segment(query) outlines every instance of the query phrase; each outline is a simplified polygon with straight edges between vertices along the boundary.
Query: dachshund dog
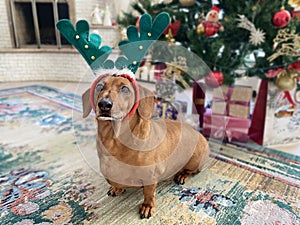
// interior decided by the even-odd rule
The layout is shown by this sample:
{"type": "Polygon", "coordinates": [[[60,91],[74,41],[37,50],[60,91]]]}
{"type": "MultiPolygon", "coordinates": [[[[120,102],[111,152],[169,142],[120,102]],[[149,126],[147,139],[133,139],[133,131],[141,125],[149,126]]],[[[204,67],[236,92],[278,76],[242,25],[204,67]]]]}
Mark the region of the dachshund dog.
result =
{"type": "Polygon", "coordinates": [[[140,207],[139,213],[141,218],[149,218],[154,214],[155,206],[155,190],[159,181],[173,179],[178,184],[184,184],[190,175],[199,173],[208,160],[210,151],[206,139],[197,131],[187,124],[172,120],[157,119],[153,118],[153,114],[155,103],[155,98],[151,91],[138,85],[133,85],[132,81],[126,77],[121,75],[110,75],[98,80],[94,86],[86,91],[82,96],[83,106],[83,118],[87,117],[94,108],[97,125],[97,150],[100,163],[100,169],[107,181],[111,186],[108,192],[109,196],[117,196],[124,192],[126,188],[137,187],[143,187],[144,201],[140,207]]]}

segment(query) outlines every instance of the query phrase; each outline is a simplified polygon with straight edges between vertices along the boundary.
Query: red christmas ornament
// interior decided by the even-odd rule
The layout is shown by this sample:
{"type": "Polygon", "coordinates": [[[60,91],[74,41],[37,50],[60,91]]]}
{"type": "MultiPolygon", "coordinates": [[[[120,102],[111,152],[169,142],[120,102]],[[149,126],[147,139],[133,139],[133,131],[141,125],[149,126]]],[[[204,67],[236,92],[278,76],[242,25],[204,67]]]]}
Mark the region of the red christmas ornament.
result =
{"type": "Polygon", "coordinates": [[[272,19],[272,23],[275,27],[280,28],[282,28],[288,25],[291,19],[291,15],[290,12],[284,9],[281,9],[281,10],[275,13],[272,19]]]}
{"type": "Polygon", "coordinates": [[[292,69],[299,73],[300,71],[300,61],[297,61],[293,63],[288,66],[289,69],[292,69]]]}
{"type": "Polygon", "coordinates": [[[219,71],[213,71],[209,73],[210,74],[205,77],[205,83],[210,87],[215,88],[221,86],[223,84],[224,78],[223,73],[219,71]]]}
{"type": "Polygon", "coordinates": [[[180,20],[176,20],[176,21],[168,26],[164,32],[165,36],[166,35],[170,32],[168,31],[171,30],[171,33],[173,37],[177,37],[176,36],[180,28],[181,22],[180,20]]]}

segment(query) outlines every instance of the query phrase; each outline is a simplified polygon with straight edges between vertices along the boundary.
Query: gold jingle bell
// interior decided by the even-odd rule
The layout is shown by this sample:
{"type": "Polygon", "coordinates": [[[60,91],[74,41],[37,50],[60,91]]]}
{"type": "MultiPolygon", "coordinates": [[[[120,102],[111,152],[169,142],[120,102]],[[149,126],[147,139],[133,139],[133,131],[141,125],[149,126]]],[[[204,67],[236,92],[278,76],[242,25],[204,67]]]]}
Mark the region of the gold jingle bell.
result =
{"type": "Polygon", "coordinates": [[[298,74],[294,70],[288,69],[280,72],[276,80],[276,85],[278,88],[279,89],[283,91],[289,91],[294,89],[296,85],[295,78],[298,74]]]}
{"type": "Polygon", "coordinates": [[[175,42],[175,40],[173,36],[171,28],[170,30],[169,28],[168,32],[169,33],[164,36],[167,38],[168,42],[174,44],[175,42]]]}

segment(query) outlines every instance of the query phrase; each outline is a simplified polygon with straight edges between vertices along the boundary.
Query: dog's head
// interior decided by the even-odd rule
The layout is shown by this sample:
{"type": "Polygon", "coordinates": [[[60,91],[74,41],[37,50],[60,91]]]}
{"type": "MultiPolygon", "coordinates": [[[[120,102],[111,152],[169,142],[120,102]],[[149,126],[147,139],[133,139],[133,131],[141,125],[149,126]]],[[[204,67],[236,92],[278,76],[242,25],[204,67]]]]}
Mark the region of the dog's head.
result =
{"type": "Polygon", "coordinates": [[[82,95],[83,111],[83,116],[84,118],[88,116],[92,109],[95,111],[96,117],[99,120],[108,120],[121,121],[129,117],[133,114],[136,113],[144,119],[150,119],[152,115],[154,108],[154,97],[152,93],[148,90],[142,87],[137,85],[136,82],[129,77],[120,75],[116,76],[112,75],[106,75],[108,76],[103,76],[95,81],[90,89],[89,89],[82,95]]]}

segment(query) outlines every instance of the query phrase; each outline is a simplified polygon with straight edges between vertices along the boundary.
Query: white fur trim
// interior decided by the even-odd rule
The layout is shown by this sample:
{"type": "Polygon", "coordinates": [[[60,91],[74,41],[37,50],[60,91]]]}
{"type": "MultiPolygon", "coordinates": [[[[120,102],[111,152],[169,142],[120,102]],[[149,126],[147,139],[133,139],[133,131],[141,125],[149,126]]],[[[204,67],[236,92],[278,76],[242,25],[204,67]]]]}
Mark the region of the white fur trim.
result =
{"type": "Polygon", "coordinates": [[[133,78],[134,80],[136,79],[135,75],[130,69],[126,68],[125,68],[121,70],[115,69],[117,68],[109,69],[103,69],[101,68],[94,71],[94,72],[96,76],[97,77],[98,77],[105,74],[116,75],[121,75],[126,74],[133,78]]]}

